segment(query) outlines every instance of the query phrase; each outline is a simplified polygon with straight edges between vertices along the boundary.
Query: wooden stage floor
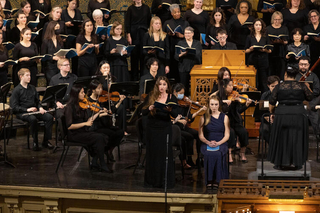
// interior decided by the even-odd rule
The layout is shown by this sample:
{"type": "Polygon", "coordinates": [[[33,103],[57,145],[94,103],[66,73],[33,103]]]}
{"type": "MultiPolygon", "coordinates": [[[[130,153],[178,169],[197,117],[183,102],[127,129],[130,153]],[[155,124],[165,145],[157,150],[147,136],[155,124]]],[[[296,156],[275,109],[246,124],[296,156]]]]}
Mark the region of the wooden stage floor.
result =
{"type": "MultiPolygon", "coordinates": [[[[113,151],[117,161],[109,165],[115,172],[111,174],[104,173],[89,170],[87,159],[87,153],[83,151],[79,163],[77,160],[80,148],[74,147],[70,148],[64,167],[60,168],[57,174],[55,172],[56,167],[60,157],[62,148],[55,153],[47,149],[43,149],[37,152],[27,149],[26,136],[22,135],[11,139],[7,148],[9,159],[17,168],[12,168],[2,163],[0,165],[0,185],[11,185],[40,187],[63,188],[120,191],[145,192],[162,192],[163,189],[146,188],[143,186],[144,174],[144,169],[138,169],[133,176],[133,168],[127,169],[125,167],[135,164],[138,156],[137,138],[133,127],[129,127],[129,132],[133,133],[121,146],[121,161],[118,160],[117,152],[117,148],[113,151]]],[[[170,193],[194,193],[199,194],[208,193],[205,186],[204,182],[203,167],[201,170],[202,176],[199,177],[197,169],[186,170],[184,179],[181,178],[180,162],[177,158],[176,163],[176,187],[167,191],[170,193]]],[[[249,176],[252,177],[252,173],[256,171],[258,155],[257,156],[258,139],[251,138],[249,142],[249,146],[254,153],[253,155],[247,155],[248,163],[244,164],[239,161],[239,156],[236,156],[234,165],[230,166],[230,179],[248,179],[249,176]]],[[[311,166],[311,180],[320,180],[320,163],[316,163],[316,141],[313,135],[310,135],[309,154],[309,162],[311,166]]],[[[43,134],[39,133],[40,142],[43,134]]],[[[3,145],[3,140],[1,140],[1,145],[3,145]]]]}

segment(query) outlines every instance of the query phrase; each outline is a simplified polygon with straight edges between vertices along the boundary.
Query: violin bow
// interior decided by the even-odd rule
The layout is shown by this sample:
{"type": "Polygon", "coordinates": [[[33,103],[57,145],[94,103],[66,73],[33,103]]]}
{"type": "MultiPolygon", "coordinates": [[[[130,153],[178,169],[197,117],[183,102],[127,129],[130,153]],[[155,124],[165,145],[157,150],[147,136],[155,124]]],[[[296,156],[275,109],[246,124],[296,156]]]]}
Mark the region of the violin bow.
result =
{"type": "MultiPolygon", "coordinates": [[[[188,122],[188,116],[190,112],[192,104],[193,103],[190,103],[190,107],[189,105],[188,111],[186,115],[186,119],[188,122]]],[[[192,101],[195,96],[197,87],[195,87],[195,88],[192,99],[191,98],[191,102],[192,102],[192,101]]]]}

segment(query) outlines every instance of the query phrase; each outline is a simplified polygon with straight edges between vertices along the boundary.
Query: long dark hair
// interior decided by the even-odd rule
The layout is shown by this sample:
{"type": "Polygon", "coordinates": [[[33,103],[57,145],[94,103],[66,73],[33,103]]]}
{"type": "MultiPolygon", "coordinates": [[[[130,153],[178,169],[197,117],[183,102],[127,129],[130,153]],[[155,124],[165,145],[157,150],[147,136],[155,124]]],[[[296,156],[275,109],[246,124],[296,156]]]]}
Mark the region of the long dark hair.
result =
{"type": "Polygon", "coordinates": [[[262,37],[266,37],[266,26],[263,20],[259,18],[258,18],[254,20],[253,25],[251,29],[251,31],[250,35],[253,37],[255,37],[256,32],[254,26],[255,23],[259,21],[260,21],[261,25],[261,35],[262,37]]]}
{"type": "MultiPolygon", "coordinates": [[[[52,38],[55,34],[55,29],[54,29],[57,24],[60,24],[56,21],[50,21],[47,26],[44,37],[44,40],[52,40],[52,38]]],[[[62,45],[63,43],[63,42],[60,36],[58,35],[56,35],[56,38],[59,44],[62,45]]]]}
{"type": "Polygon", "coordinates": [[[226,90],[227,86],[230,82],[231,81],[233,80],[231,79],[224,79],[220,81],[219,82],[219,96],[221,100],[226,100],[227,98],[226,90]]]}
{"type": "Polygon", "coordinates": [[[91,22],[93,26],[93,29],[91,33],[91,41],[93,44],[97,44],[98,42],[97,36],[95,34],[95,27],[93,23],[90,19],[85,19],[82,24],[81,28],[80,33],[79,35],[83,37],[84,40],[85,36],[85,27],[86,23],[91,22]]]}
{"type": "Polygon", "coordinates": [[[102,85],[99,81],[95,79],[96,80],[92,80],[90,83],[88,88],[89,88],[87,92],[87,95],[88,97],[92,95],[91,94],[93,93],[93,90],[97,89],[99,85],[103,86],[102,85]]]}
{"type": "Polygon", "coordinates": [[[220,26],[221,27],[222,27],[226,25],[226,17],[222,9],[217,7],[218,8],[216,8],[212,11],[210,21],[211,25],[213,25],[213,27],[216,23],[215,18],[214,20],[214,16],[217,12],[221,13],[222,17],[220,23],[219,22],[220,26]]]}
{"type": "Polygon", "coordinates": [[[81,90],[82,88],[83,90],[83,86],[79,84],[74,84],[70,92],[70,98],[67,104],[68,105],[73,106],[75,107],[75,111],[77,116],[80,116],[80,112],[79,99],[79,94],[81,90]]]}
{"type": "Polygon", "coordinates": [[[231,70],[230,72],[229,68],[225,67],[221,67],[218,72],[217,77],[218,82],[222,80],[225,72],[226,70],[229,74],[230,78],[231,78],[231,70]]]}
{"type": "MultiPolygon", "coordinates": [[[[74,0],[67,0],[66,10],[68,7],[68,3],[72,2],[74,0]]],[[[79,0],[76,0],[76,8],[80,7],[79,6],[79,0]]]]}

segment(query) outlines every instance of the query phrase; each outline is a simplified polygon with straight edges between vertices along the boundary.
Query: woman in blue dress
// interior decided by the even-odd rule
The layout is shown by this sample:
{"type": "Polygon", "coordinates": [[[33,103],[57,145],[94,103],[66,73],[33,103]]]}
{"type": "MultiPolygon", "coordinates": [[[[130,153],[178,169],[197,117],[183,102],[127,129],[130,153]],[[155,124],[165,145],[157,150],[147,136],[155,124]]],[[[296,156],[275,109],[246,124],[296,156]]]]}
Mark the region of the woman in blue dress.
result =
{"type": "Polygon", "coordinates": [[[209,99],[209,106],[205,114],[201,117],[200,121],[199,130],[199,139],[203,142],[201,146],[201,152],[204,156],[205,180],[206,185],[210,187],[214,184],[219,184],[220,180],[228,178],[227,156],[228,150],[228,146],[227,142],[229,138],[230,134],[230,129],[229,118],[224,113],[220,112],[220,100],[216,95],[212,95],[209,99]]]}

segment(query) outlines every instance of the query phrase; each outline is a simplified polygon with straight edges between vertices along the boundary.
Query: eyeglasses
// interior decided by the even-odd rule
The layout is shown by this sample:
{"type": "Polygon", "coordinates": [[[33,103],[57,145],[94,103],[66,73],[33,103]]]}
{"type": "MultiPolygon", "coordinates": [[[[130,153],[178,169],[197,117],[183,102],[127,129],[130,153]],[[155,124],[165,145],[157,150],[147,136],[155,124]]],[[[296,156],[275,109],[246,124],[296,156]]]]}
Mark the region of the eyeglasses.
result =
{"type": "Polygon", "coordinates": [[[65,65],[61,65],[64,66],[70,66],[70,64],[63,64],[65,65]]]}

